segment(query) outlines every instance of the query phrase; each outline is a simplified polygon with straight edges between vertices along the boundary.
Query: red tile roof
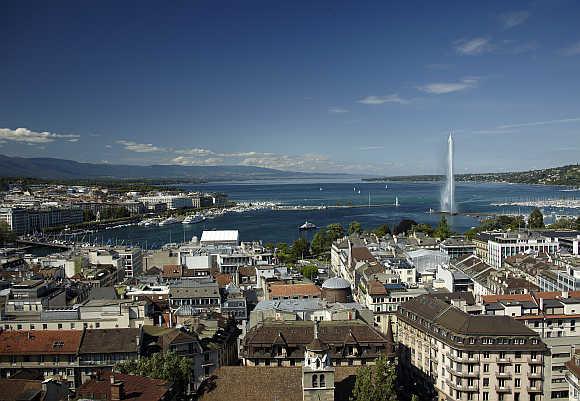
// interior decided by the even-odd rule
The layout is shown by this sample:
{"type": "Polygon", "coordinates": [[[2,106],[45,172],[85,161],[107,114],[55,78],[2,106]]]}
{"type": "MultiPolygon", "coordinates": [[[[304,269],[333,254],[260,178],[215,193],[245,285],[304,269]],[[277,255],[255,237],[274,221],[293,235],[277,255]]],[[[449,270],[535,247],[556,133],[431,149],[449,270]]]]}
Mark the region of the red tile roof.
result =
{"type": "Polygon", "coordinates": [[[270,298],[277,297],[309,296],[316,296],[320,297],[321,293],[321,289],[314,284],[310,283],[302,283],[298,284],[274,284],[269,286],[270,298]]]}
{"type": "MultiPolygon", "coordinates": [[[[139,401],[160,401],[170,390],[170,384],[164,380],[148,378],[148,377],[115,373],[113,378],[117,382],[123,382],[125,396],[122,400],[139,401]]],[[[100,379],[93,379],[81,385],[76,394],[81,398],[91,398],[101,400],[111,400],[111,386],[110,373],[106,372],[100,379]]]]}
{"type": "Polygon", "coordinates": [[[180,278],[182,275],[182,266],[180,265],[168,264],[170,265],[163,265],[162,276],[164,278],[180,278]]]}
{"type": "Polygon", "coordinates": [[[0,333],[0,355],[11,355],[18,354],[22,355],[55,354],[76,354],[79,350],[83,334],[83,331],[77,330],[54,330],[46,331],[7,331],[0,333]]]}

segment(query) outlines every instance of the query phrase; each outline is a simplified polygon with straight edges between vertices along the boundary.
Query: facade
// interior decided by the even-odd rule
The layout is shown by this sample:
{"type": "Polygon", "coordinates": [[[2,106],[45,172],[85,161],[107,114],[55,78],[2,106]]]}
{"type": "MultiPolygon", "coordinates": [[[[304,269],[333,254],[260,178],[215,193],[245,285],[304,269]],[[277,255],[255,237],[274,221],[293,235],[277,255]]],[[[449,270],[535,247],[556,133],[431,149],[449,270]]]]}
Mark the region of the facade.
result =
{"type": "Polygon", "coordinates": [[[83,210],[75,207],[53,207],[31,208],[4,207],[0,209],[0,219],[6,222],[15,233],[19,235],[41,231],[47,228],[64,226],[83,223],[83,210]]]}
{"type": "Polygon", "coordinates": [[[439,250],[444,253],[448,255],[452,259],[469,255],[475,254],[475,244],[472,242],[463,238],[457,238],[453,237],[447,239],[443,241],[439,244],[439,250]]]}
{"type": "Polygon", "coordinates": [[[399,362],[405,376],[413,378],[426,388],[434,390],[439,400],[482,400],[491,401],[502,400],[517,401],[539,400],[543,399],[544,383],[544,359],[547,348],[537,333],[507,316],[478,316],[470,315],[429,294],[404,303],[397,312],[400,349],[399,362]]]}
{"type": "Polygon", "coordinates": [[[145,205],[148,208],[156,207],[156,205],[161,204],[166,204],[166,209],[171,210],[186,208],[192,208],[193,206],[192,198],[184,195],[157,195],[155,196],[148,196],[139,198],[139,201],[145,205]]]}
{"type": "Polygon", "coordinates": [[[488,232],[478,233],[477,236],[480,241],[487,241],[487,263],[494,267],[498,268],[502,267],[504,261],[507,257],[531,251],[540,253],[555,254],[559,249],[558,237],[548,237],[536,232],[521,232],[488,232]]]}
{"type": "Polygon", "coordinates": [[[318,325],[318,338],[329,347],[330,355],[336,366],[356,366],[368,364],[373,364],[375,359],[382,354],[386,353],[393,345],[392,341],[373,327],[359,320],[350,321],[321,321],[317,323],[310,321],[289,321],[279,322],[265,321],[249,329],[242,342],[241,354],[244,366],[303,366],[306,347],[315,339],[315,325],[318,325]]]}

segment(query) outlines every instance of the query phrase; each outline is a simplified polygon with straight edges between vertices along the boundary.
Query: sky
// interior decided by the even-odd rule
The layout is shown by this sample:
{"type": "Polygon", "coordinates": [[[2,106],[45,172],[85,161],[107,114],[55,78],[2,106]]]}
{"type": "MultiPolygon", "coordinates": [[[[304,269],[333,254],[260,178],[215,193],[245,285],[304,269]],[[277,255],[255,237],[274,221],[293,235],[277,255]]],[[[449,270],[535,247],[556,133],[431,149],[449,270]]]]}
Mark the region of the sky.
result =
{"type": "Polygon", "coordinates": [[[580,4],[574,0],[517,1],[285,1],[221,0],[175,1],[4,1],[0,13],[0,154],[28,157],[55,157],[87,162],[123,164],[250,165],[297,171],[332,172],[375,175],[438,174],[443,171],[448,133],[454,131],[456,172],[520,171],[580,162],[580,4]]]}

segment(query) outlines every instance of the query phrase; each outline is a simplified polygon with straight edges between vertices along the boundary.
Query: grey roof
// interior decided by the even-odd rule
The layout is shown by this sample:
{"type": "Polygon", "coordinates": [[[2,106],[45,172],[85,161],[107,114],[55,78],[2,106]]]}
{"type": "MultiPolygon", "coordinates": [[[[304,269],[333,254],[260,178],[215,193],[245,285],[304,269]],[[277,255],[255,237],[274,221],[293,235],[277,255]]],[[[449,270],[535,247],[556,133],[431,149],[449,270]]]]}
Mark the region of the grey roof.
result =
{"type": "Polygon", "coordinates": [[[350,282],[343,278],[337,277],[336,277],[325,280],[322,286],[322,288],[329,289],[346,289],[351,287],[350,282]]]}

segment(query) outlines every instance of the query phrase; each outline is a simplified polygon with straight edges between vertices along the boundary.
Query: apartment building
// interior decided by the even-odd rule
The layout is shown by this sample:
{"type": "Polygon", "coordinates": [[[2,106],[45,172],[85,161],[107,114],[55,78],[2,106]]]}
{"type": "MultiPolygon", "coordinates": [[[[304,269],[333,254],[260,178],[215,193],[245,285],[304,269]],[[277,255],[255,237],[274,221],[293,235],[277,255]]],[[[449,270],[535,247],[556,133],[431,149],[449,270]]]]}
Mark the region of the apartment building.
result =
{"type": "Polygon", "coordinates": [[[574,350],[580,346],[580,333],[577,328],[577,323],[580,319],[580,292],[534,292],[530,294],[498,295],[483,296],[483,303],[486,315],[495,315],[510,316],[515,320],[524,324],[530,329],[538,333],[549,350],[544,362],[545,371],[544,398],[545,401],[565,399],[569,396],[569,391],[565,376],[566,370],[566,364],[574,354],[574,350]]]}
{"type": "Polygon", "coordinates": [[[553,254],[559,250],[559,244],[558,237],[553,237],[545,236],[540,233],[531,231],[529,232],[524,231],[512,232],[497,232],[486,232],[478,233],[476,237],[480,242],[487,242],[487,258],[486,262],[492,266],[498,268],[502,267],[504,261],[507,257],[532,251],[540,253],[553,254]]]}
{"type": "Polygon", "coordinates": [[[524,325],[507,316],[470,315],[440,299],[430,295],[424,295],[402,304],[397,313],[398,339],[400,346],[399,361],[403,374],[425,387],[425,391],[432,390],[439,400],[530,401],[542,400],[544,389],[544,357],[547,350],[539,335],[524,325]]]}

